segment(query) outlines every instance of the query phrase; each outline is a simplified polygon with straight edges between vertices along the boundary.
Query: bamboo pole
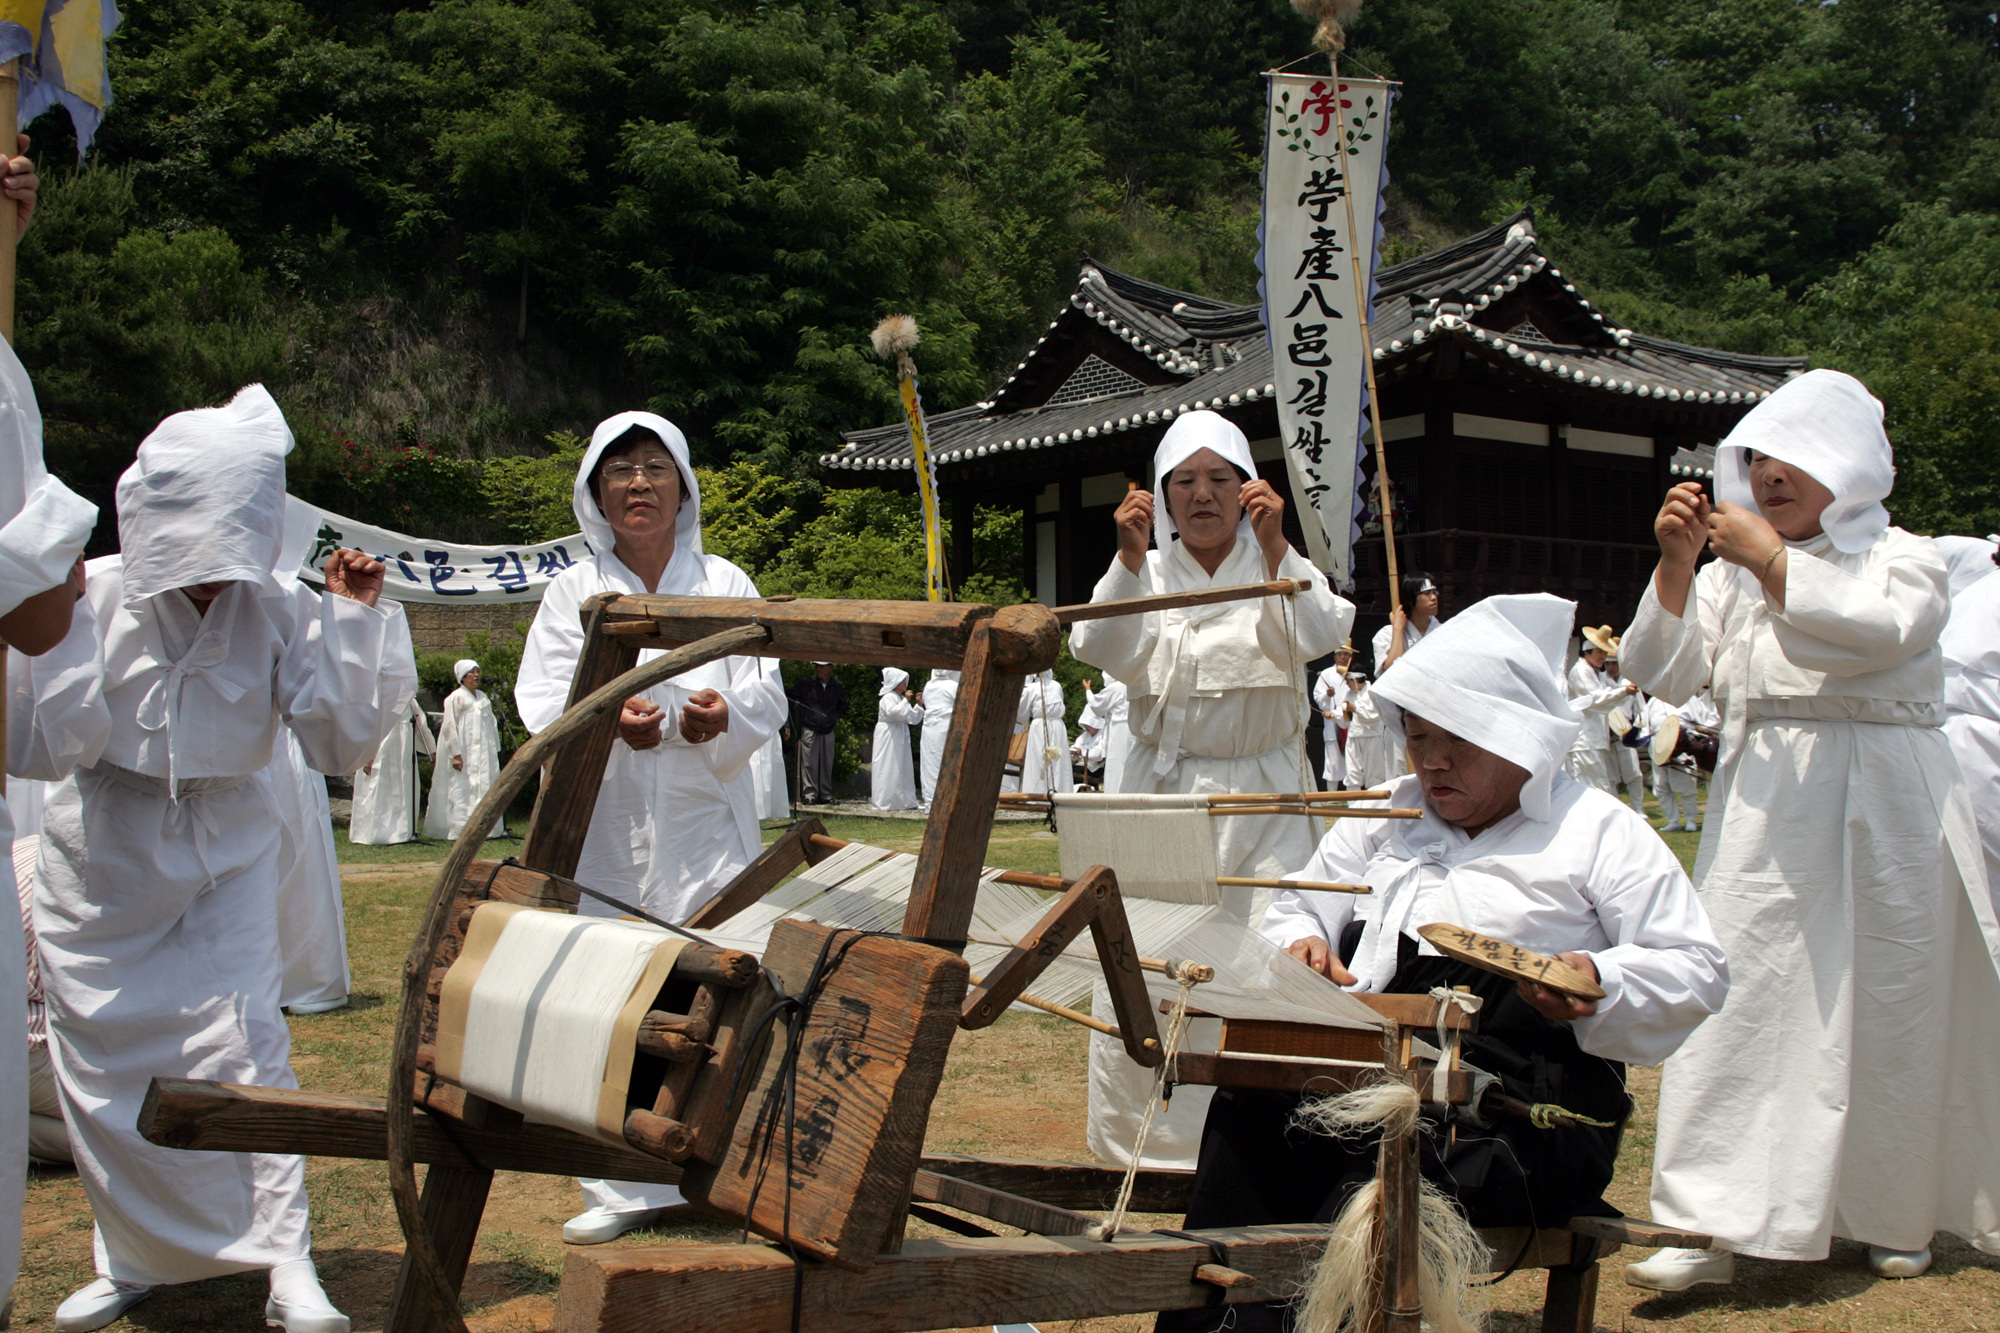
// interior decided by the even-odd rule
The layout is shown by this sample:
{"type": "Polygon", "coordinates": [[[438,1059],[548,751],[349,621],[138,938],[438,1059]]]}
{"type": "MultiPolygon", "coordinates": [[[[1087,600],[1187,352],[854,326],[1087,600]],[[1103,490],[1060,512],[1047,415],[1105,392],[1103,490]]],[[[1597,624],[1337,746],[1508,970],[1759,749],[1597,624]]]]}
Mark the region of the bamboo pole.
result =
{"type": "Polygon", "coordinates": [[[1063,624],[1271,596],[1292,596],[1311,587],[1312,581],[1300,579],[1280,579],[1271,581],[1178,593],[1160,594],[1102,602],[1075,604],[1053,608],[1053,612],[1059,623],[1063,624]]]}

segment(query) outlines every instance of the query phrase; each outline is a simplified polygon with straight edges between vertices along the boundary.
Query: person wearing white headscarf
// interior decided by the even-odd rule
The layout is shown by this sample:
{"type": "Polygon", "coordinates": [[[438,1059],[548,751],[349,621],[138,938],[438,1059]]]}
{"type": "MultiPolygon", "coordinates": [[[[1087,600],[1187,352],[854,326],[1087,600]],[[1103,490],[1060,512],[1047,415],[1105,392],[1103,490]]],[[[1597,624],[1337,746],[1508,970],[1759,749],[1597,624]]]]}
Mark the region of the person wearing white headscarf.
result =
{"type": "MultiPolygon", "coordinates": [[[[1338,648],[1352,627],[1354,609],[1283,536],[1283,501],[1257,473],[1243,432],[1216,412],[1198,411],[1177,416],[1155,449],[1154,472],[1159,493],[1131,490],[1114,514],[1121,548],[1091,594],[1094,602],[1288,579],[1304,580],[1302,592],[1080,622],[1071,631],[1071,653],[1128,685],[1130,741],[1115,790],[1131,793],[1297,792],[1312,787],[1303,741],[1308,707],[1306,665],[1338,648]]],[[[1270,878],[1293,869],[1309,856],[1318,829],[1308,817],[1247,815],[1211,821],[1220,876],[1270,878]]],[[[1116,1042],[1092,1039],[1089,1144],[1105,1160],[1124,1162],[1152,1086],[1151,1072],[1131,1063],[1116,1042]]],[[[1190,1167],[1197,1151],[1208,1089],[1180,1088],[1167,1112],[1156,1114],[1144,1158],[1148,1166],[1190,1167]]],[[[1221,889],[1223,910],[1247,923],[1260,906],[1252,889],[1221,889]]]]}
{"type": "MultiPolygon", "coordinates": [[[[48,473],[43,458],[42,423],[33,387],[12,347],[0,341],[0,642],[9,648],[8,772],[23,778],[57,778],[81,759],[94,758],[109,722],[101,707],[101,660],[96,653],[91,607],[78,599],[82,589],[77,563],[96,522],[97,510],[48,473]],[[54,680],[67,681],[70,693],[96,702],[96,712],[83,721],[80,709],[60,709],[46,723],[33,712],[34,687],[54,680]]],[[[46,1077],[31,1078],[26,967],[32,936],[0,928],[0,1302],[19,1274],[24,1191],[33,1109],[44,1122],[46,1077]]],[[[8,852],[20,812],[0,802],[0,873],[15,873],[8,852]]],[[[32,836],[39,829],[39,814],[22,819],[21,834],[32,836]]],[[[46,1043],[36,1047],[39,1069],[46,1070],[46,1043]]]]}
{"type": "Polygon", "coordinates": [[[1017,706],[1016,730],[1025,731],[1026,739],[1019,791],[1027,793],[1074,792],[1074,774],[1070,761],[1064,692],[1049,670],[1025,680],[1017,706]]]}
{"type": "MultiPolygon", "coordinates": [[[[1483,1094],[1493,1085],[1519,1102],[1553,1104],[1614,1127],[1571,1121],[1546,1129],[1479,1104],[1446,1112],[1456,1134],[1428,1133],[1423,1171],[1481,1226],[1538,1226],[1557,1218],[1618,1213],[1602,1196],[1612,1179],[1619,1129],[1633,1107],[1624,1087],[1624,1063],[1658,1064],[1722,1006],[1729,986],[1725,958],[1684,871],[1650,827],[1619,802],[1566,776],[1561,765],[1580,720],[1566,698],[1561,673],[1575,604],[1544,594],[1492,597],[1469,608],[1404,653],[1374,687],[1388,727],[1404,739],[1416,771],[1394,781],[1392,805],[1424,811],[1419,821],[1337,820],[1291,879],[1367,883],[1375,901],[1364,923],[1355,896],[1280,890],[1259,926],[1264,937],[1343,986],[1370,993],[1430,993],[1436,987],[1465,986],[1482,1004],[1463,1051],[1483,1094]],[[1506,979],[1439,955],[1417,931],[1443,921],[1559,958],[1596,979],[1607,994],[1595,1003],[1506,979]]],[[[1352,1190],[1375,1175],[1375,1146],[1303,1132],[1294,1123],[1299,1096],[1229,1088],[1213,1096],[1185,1226],[1196,1228],[1323,1222],[1339,1214],[1352,1190]]],[[[1286,1327],[1281,1305],[1234,1305],[1160,1317],[1161,1333],[1262,1332],[1286,1327]]]]}
{"type": "MultiPolygon", "coordinates": [[[[293,438],[272,396],[253,384],[224,407],[173,414],[146,439],[116,487],[121,554],[88,563],[87,592],[97,636],[109,730],[100,755],[59,784],[46,803],[35,903],[54,1068],[84,1190],[95,1216],[96,1281],[68,1298],[55,1315],[58,1330],[102,1327],[157,1285],[267,1268],[272,1288],[265,1318],[295,1333],[343,1333],[349,1322],[327,1302],[311,1263],[301,1156],[183,1152],[145,1142],[136,1126],[152,1078],[203,1078],[296,1088],[280,1001],[283,964],[277,920],[283,837],[268,774],[281,728],[294,732],[314,769],[347,772],[376,750],[414,684],[412,645],[400,605],[381,597],[383,566],[356,550],[328,557],[324,594],[280,574],[286,462],[293,438]]],[[[59,690],[36,694],[37,713],[58,708],[59,690]]]]}
{"type": "MultiPolygon", "coordinates": [[[[430,839],[457,839],[476,807],[496,780],[501,769],[499,732],[491,698],[480,688],[481,674],[477,661],[463,658],[454,663],[454,677],[461,684],[445,699],[435,745],[433,780],[423,834],[430,839]]],[[[504,812],[486,836],[506,837],[504,812]]]]}
{"type": "Polygon", "coordinates": [[[1101,743],[1104,755],[1101,791],[1113,792],[1121,789],[1132,739],[1129,718],[1130,705],[1128,687],[1123,681],[1107,676],[1103,688],[1098,694],[1099,710],[1103,720],[1101,743]]]}
{"type": "Polygon", "coordinates": [[[353,790],[348,839],[356,845],[395,845],[415,840],[419,830],[419,790],[418,757],[435,755],[435,741],[426,716],[413,695],[402,706],[398,723],[369,762],[352,776],[353,790]]]}
{"type": "Polygon", "coordinates": [[[901,668],[883,668],[873,740],[871,771],[871,805],[883,810],[913,809],[918,805],[912,748],[909,735],[911,724],[922,722],[923,710],[912,698],[908,689],[909,673],[901,668]]]}
{"type": "Polygon", "coordinates": [[[1344,750],[1344,736],[1351,719],[1351,709],[1347,696],[1347,673],[1351,670],[1354,653],[1351,645],[1345,644],[1336,652],[1334,663],[1322,671],[1315,682],[1312,693],[1313,706],[1322,716],[1323,751],[1322,778],[1327,790],[1340,790],[1347,774],[1344,750]]]}
{"type": "Polygon", "coordinates": [[[949,733],[960,683],[959,672],[947,669],[934,669],[925,683],[921,695],[923,718],[920,736],[920,752],[922,787],[920,793],[920,808],[928,812],[935,795],[945,743],[949,733]]]}
{"type": "Polygon", "coordinates": [[[1615,797],[1617,790],[1609,715],[1636,692],[1637,686],[1611,677],[1606,670],[1613,642],[1611,625],[1584,628],[1579,655],[1566,672],[1566,693],[1582,722],[1564,766],[1571,777],[1615,797]]]}
{"type": "Polygon", "coordinates": [[[1690,482],[1671,488],[1654,527],[1663,554],[1621,648],[1627,676],[1677,704],[1711,681],[1723,732],[1694,879],[1735,968],[1732,1004],[1667,1064],[1661,1089],[1652,1191],[1653,1220],[1715,1237],[1715,1250],[1669,1250],[1625,1270],[1631,1284],[1665,1290],[1733,1279],[1735,1253],[1772,1259],[1823,1260],[1835,1235],[1867,1244],[1878,1276],[1916,1276],[1929,1266],[1932,1234],[1944,1229],[2000,1254],[2000,937],[1965,788],[1946,741],[1942,633],[1948,609],[1946,566],[1931,541],[1892,527],[1883,504],[1894,477],[1882,406],[1851,376],[1819,369],[1786,383],[1749,413],[1717,449],[1717,504],[1690,482]],[[1721,557],[1696,572],[1704,544],[1721,557]]]}
{"type": "MultiPolygon", "coordinates": [[[[761,845],[753,757],[783,725],[787,706],[776,664],[748,655],[725,658],[687,672],[626,701],[574,878],[668,922],[687,920],[757,855],[761,845]]],[[[531,627],[514,693],[523,724],[536,733],[558,720],[567,705],[584,642],[579,616],[583,602],[600,593],[756,598],[760,595],[748,575],[730,561],[702,551],[699,485],[682,431],[656,414],[627,411],[598,425],[573,485],[573,507],[592,554],[551,581],[531,627]]],[[[659,1209],[683,1202],[678,1187],[587,1178],[581,1182],[588,1208],[563,1228],[571,1243],[600,1243],[654,1219],[659,1209]]],[[[585,898],[580,913],[615,916],[619,909],[585,898]]],[[[653,661],[661,650],[645,649],[638,660],[653,661]]]]}

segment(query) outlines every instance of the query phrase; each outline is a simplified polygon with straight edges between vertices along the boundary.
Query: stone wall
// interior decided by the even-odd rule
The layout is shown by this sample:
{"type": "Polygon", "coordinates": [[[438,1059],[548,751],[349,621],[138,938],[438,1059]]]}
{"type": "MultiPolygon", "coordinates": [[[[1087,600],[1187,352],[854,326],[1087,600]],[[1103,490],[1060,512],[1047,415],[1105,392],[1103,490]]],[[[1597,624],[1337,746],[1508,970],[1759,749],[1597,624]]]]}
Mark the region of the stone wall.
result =
{"type": "Polygon", "coordinates": [[[416,649],[420,653],[455,653],[465,648],[468,635],[482,631],[505,633],[514,625],[532,620],[538,607],[538,600],[523,599],[515,602],[466,604],[407,600],[402,603],[416,649]]]}

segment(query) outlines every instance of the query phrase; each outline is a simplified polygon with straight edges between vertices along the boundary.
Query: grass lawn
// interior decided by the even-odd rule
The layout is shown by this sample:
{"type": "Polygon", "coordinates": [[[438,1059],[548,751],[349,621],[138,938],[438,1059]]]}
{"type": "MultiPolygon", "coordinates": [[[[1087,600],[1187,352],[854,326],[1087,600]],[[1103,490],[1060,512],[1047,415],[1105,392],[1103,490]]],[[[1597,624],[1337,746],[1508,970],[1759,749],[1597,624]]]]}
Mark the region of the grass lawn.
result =
{"type": "MultiPolygon", "coordinates": [[[[2000,1329],[2000,1263],[1954,1240],[1941,1240],[1932,1274],[1910,1282],[1878,1282],[1868,1273],[1859,1247],[1839,1243],[1830,1262],[1803,1266],[1743,1260],[1737,1286],[1651,1297],[1623,1285],[1617,1273],[1628,1253],[1607,1260],[1598,1310],[1599,1329],[1718,1333],[1817,1331],[1943,1333],[2000,1329]]],[[[1083,1030],[1055,1018],[1011,1013],[989,1029],[959,1034],[930,1123],[931,1149],[1084,1161],[1085,1047],[1083,1030]]],[[[294,1063],[302,1085],[327,1092],[381,1093],[399,969],[445,844],[416,844],[393,848],[353,847],[339,834],[355,998],[347,1010],[293,1020],[294,1063]]],[[[574,1184],[563,1178],[507,1174],[497,1178],[465,1289],[469,1323],[480,1331],[549,1330],[564,1252],[558,1228],[581,1205],[574,1184]]],[[[364,1330],[380,1329],[401,1245],[380,1164],[315,1158],[308,1163],[316,1256],[333,1299],[364,1330]]],[[[16,1329],[48,1330],[55,1304],[92,1277],[90,1212],[72,1172],[36,1172],[30,1179],[23,1277],[17,1289],[16,1329]]],[[[162,1290],[114,1328],[261,1331],[262,1276],[246,1274],[162,1290]]],[[[1645,1216],[1657,1074],[1635,1069],[1631,1081],[1641,1109],[1627,1134],[1610,1200],[1629,1212],[1645,1216]]],[[[999,825],[988,852],[991,864],[1046,873],[1057,870],[1056,840],[1042,825],[999,825]]],[[[1543,1275],[1523,1273],[1492,1288],[1495,1333],[1537,1330],[1543,1275]]],[[[914,851],[923,826],[914,822],[854,818],[829,821],[832,834],[914,851]]],[[[723,1240],[734,1234],[718,1224],[691,1218],[625,1238],[641,1244],[723,1240]]],[[[1152,1327],[1149,1315],[1054,1326],[1080,1333],[1139,1333],[1152,1327]]],[[[1692,863],[1695,835],[1666,835],[1684,863],[1692,863]]],[[[491,855],[513,854],[518,841],[494,841],[491,855]]],[[[912,1235],[940,1234],[915,1222],[912,1235]]],[[[1172,1227],[1178,1218],[1140,1221],[1172,1227]]]]}

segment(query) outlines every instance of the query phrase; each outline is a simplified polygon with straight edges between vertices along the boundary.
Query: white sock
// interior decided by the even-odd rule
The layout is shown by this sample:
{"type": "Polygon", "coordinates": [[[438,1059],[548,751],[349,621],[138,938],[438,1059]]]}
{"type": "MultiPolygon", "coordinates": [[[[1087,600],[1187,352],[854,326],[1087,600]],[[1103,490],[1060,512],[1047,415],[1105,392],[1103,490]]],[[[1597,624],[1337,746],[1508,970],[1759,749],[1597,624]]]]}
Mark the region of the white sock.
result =
{"type": "Polygon", "coordinates": [[[333,1308],[324,1292],[312,1260],[308,1257],[283,1262],[269,1270],[270,1294],[288,1306],[311,1308],[322,1306],[333,1308]]]}

